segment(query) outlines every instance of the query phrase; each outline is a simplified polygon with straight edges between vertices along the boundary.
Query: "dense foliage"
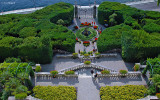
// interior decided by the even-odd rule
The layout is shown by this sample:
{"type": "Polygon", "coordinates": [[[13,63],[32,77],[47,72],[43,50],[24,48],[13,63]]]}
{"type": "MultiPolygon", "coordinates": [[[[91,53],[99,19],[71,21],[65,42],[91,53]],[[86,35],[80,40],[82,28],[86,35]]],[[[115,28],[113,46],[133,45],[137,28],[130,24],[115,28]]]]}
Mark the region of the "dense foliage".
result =
{"type": "MultiPolygon", "coordinates": [[[[97,32],[94,30],[93,29],[84,27],[84,28],[79,29],[76,33],[76,36],[83,41],[91,40],[92,38],[96,36],[97,32]],[[89,34],[88,36],[84,36],[86,35],[81,33],[84,32],[85,34],[85,29],[88,33],[88,31],[92,34],[89,34]]],[[[87,34],[87,33],[86,32],[86,34],[87,34]]]]}
{"type": "Polygon", "coordinates": [[[69,86],[37,86],[33,88],[33,91],[35,95],[35,97],[43,100],[76,100],[77,98],[76,94],[76,90],[75,87],[69,86]]]}
{"type": "Polygon", "coordinates": [[[99,23],[103,24],[108,24],[109,28],[105,29],[100,36],[98,40],[98,44],[97,44],[99,52],[103,52],[114,49],[122,49],[122,55],[125,60],[130,61],[137,61],[145,59],[148,57],[156,57],[159,53],[159,45],[160,40],[158,39],[160,36],[160,14],[159,12],[151,11],[145,11],[130,7],[130,6],[116,2],[106,2],[108,1],[101,3],[98,9],[98,19],[99,23]],[[118,25],[122,23],[124,24],[120,25],[118,25]],[[122,36],[123,32],[125,34],[122,36]]]}
{"type": "Polygon", "coordinates": [[[34,75],[34,73],[31,66],[27,63],[19,63],[15,62],[13,63],[9,63],[3,62],[5,63],[1,63],[0,70],[0,84],[3,88],[2,87],[3,92],[2,90],[2,95],[1,99],[3,100],[7,100],[8,96],[13,95],[11,96],[15,95],[17,99],[18,98],[25,98],[30,92],[33,87],[31,82],[29,78],[29,75],[32,76],[34,75]]]}
{"type": "Polygon", "coordinates": [[[130,27],[126,25],[122,24],[120,25],[116,25],[118,26],[108,28],[103,31],[98,39],[97,44],[99,53],[100,52],[104,52],[109,50],[121,48],[121,36],[123,31],[127,31],[131,30],[131,27],[130,27]]]}
{"type": "Polygon", "coordinates": [[[2,62],[5,58],[12,57],[16,57],[20,56],[23,62],[24,61],[33,61],[37,63],[47,63],[51,62],[52,56],[52,49],[62,49],[70,52],[74,52],[75,36],[72,32],[72,31],[61,25],[56,25],[57,21],[61,19],[62,20],[64,21],[63,25],[70,25],[72,22],[74,9],[73,5],[66,3],[61,3],[63,2],[48,6],[42,9],[30,14],[20,15],[22,14],[12,14],[0,16],[0,53],[1,57],[0,59],[2,62]]]}
{"type": "Polygon", "coordinates": [[[136,85],[127,85],[123,86],[108,86],[102,87],[100,88],[100,92],[101,100],[135,100],[139,99],[144,98],[145,93],[146,95],[147,90],[144,86],[136,85]]]}
{"type": "Polygon", "coordinates": [[[137,61],[141,59],[146,59],[148,57],[156,57],[160,52],[160,40],[159,36],[151,35],[142,30],[133,30],[131,31],[123,32],[121,42],[122,40],[122,56],[125,60],[130,61],[137,61]]]}

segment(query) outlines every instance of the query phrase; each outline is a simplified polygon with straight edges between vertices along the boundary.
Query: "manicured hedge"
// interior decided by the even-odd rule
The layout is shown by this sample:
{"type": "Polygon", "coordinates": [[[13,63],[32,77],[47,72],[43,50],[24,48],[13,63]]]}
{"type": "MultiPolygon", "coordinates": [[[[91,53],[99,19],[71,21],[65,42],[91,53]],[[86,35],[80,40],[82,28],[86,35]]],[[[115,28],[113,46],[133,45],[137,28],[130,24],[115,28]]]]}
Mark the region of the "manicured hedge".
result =
{"type": "Polygon", "coordinates": [[[135,100],[139,99],[144,98],[145,93],[146,95],[147,90],[144,86],[140,85],[126,85],[122,86],[108,86],[102,87],[100,88],[100,92],[101,100],[135,100]]]}
{"type": "Polygon", "coordinates": [[[1,58],[0,56],[0,61],[2,61],[6,58],[11,57],[16,57],[18,54],[18,50],[17,52],[18,48],[18,45],[20,45],[22,41],[22,39],[13,37],[5,37],[1,40],[0,41],[0,52],[1,58]]]}
{"type": "Polygon", "coordinates": [[[123,31],[127,31],[131,30],[131,27],[127,26],[128,25],[120,24],[122,25],[117,25],[106,29],[103,31],[98,39],[97,43],[98,51],[100,52],[104,52],[109,50],[121,48],[121,36],[123,31]]]}
{"type": "Polygon", "coordinates": [[[122,19],[118,24],[123,23],[131,27],[127,30],[123,28],[122,30],[117,30],[118,27],[120,27],[120,26],[116,26],[109,28],[105,29],[100,36],[97,43],[98,49],[100,52],[104,52],[109,50],[118,48],[122,48],[122,56],[125,60],[130,61],[137,61],[141,59],[145,59],[148,57],[156,57],[158,53],[160,53],[159,49],[160,45],[159,46],[160,41],[159,37],[160,31],[160,14],[159,12],[151,11],[145,11],[136,9],[126,5],[115,2],[110,2],[106,1],[101,4],[100,5],[98,9],[98,19],[99,23],[104,24],[106,23],[109,24],[109,16],[110,16],[114,13],[115,13],[120,16],[118,18],[122,19]],[[131,28],[138,31],[132,31],[130,30],[131,28]],[[122,33],[126,33],[122,36],[122,39],[121,36],[122,33]]]}
{"type": "Polygon", "coordinates": [[[97,32],[94,30],[90,28],[80,28],[82,29],[80,29],[76,32],[76,36],[83,41],[91,40],[91,39],[97,35],[97,32]],[[86,30],[91,32],[92,33],[88,36],[83,35],[82,32],[86,31],[84,30],[86,29],[86,30]]]}
{"type": "Polygon", "coordinates": [[[160,52],[160,38],[159,36],[151,35],[150,35],[143,30],[131,30],[133,31],[129,31],[123,32],[122,37],[122,57],[127,61],[139,61],[141,59],[145,59],[149,57],[156,57],[160,52]]]}
{"type": "Polygon", "coordinates": [[[76,38],[73,32],[65,27],[54,24],[55,23],[60,19],[64,20],[64,24],[69,26],[72,22],[74,9],[73,5],[66,3],[61,3],[63,2],[48,6],[42,9],[30,14],[23,14],[25,15],[19,14],[12,14],[0,16],[0,48],[1,54],[0,52],[1,57],[0,60],[2,61],[6,58],[10,57],[14,57],[21,56],[22,60],[24,61],[29,60],[33,61],[37,63],[47,63],[51,62],[52,56],[52,49],[60,49],[71,52],[74,52],[75,42],[75,38],[76,38]],[[14,37],[9,37],[9,36],[13,36],[14,37]],[[20,39],[23,38],[24,40],[20,39]],[[46,39],[43,38],[45,37],[46,39]]]}
{"type": "Polygon", "coordinates": [[[75,87],[69,86],[37,86],[33,88],[33,91],[35,95],[35,97],[43,100],[77,100],[76,91],[75,87]]]}

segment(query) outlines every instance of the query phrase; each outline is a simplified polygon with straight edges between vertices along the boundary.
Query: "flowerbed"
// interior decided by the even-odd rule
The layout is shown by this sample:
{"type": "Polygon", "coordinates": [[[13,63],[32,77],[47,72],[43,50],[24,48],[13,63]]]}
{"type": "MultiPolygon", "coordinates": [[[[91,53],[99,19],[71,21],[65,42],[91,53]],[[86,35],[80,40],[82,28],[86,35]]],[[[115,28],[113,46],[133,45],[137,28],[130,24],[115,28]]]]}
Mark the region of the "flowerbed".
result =
{"type": "Polygon", "coordinates": [[[139,99],[144,98],[145,93],[146,95],[147,89],[146,90],[145,86],[139,85],[125,85],[123,86],[110,86],[102,87],[100,88],[100,92],[101,100],[135,100],[139,99]]]}
{"type": "Polygon", "coordinates": [[[92,27],[95,29],[96,29],[99,27],[97,26],[92,27]]]}
{"type": "Polygon", "coordinates": [[[35,95],[35,97],[43,100],[76,100],[77,98],[76,91],[75,87],[71,86],[37,86],[33,88],[33,91],[35,95]]]}
{"type": "Polygon", "coordinates": [[[84,40],[83,45],[87,47],[88,45],[89,47],[90,43],[89,41],[85,41],[84,40]]]}
{"type": "Polygon", "coordinates": [[[81,26],[91,26],[91,23],[85,22],[86,23],[81,23],[81,26]]]}
{"type": "Polygon", "coordinates": [[[84,28],[79,29],[76,33],[77,38],[81,39],[82,41],[86,41],[90,40],[96,36],[97,32],[94,30],[93,29],[84,27],[84,28]],[[88,31],[92,34],[90,34],[87,36],[86,36],[83,34],[82,33],[86,30],[88,31]]]}

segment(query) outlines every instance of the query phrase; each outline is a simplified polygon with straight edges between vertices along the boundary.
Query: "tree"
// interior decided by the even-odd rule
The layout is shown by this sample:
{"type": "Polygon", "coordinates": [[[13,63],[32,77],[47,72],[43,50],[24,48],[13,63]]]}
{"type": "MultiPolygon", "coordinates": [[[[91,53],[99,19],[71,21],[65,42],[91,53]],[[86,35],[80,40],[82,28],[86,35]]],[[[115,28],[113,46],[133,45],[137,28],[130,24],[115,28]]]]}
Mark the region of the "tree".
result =
{"type": "Polygon", "coordinates": [[[58,25],[63,25],[64,23],[65,22],[61,19],[60,18],[57,22],[58,25]]]}
{"type": "Polygon", "coordinates": [[[159,92],[160,86],[160,75],[158,74],[157,74],[153,76],[152,80],[156,87],[156,91],[159,92]]]}
{"type": "Polygon", "coordinates": [[[114,13],[113,14],[109,16],[109,22],[111,25],[112,26],[117,24],[117,20],[116,22],[115,18],[117,15],[118,14],[114,13]]]}
{"type": "Polygon", "coordinates": [[[160,3],[160,0],[158,0],[157,3],[158,7],[160,3]]]}

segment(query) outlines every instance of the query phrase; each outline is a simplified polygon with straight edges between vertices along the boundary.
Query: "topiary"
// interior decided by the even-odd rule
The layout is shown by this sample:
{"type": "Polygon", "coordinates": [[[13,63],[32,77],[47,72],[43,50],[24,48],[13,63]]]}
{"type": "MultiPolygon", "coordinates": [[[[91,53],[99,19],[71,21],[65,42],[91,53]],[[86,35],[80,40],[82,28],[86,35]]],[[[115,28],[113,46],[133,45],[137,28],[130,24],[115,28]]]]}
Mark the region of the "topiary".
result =
{"type": "Polygon", "coordinates": [[[129,72],[126,70],[120,70],[120,72],[119,70],[120,74],[127,74],[129,72]]]}
{"type": "Polygon", "coordinates": [[[134,70],[134,71],[138,71],[140,69],[140,65],[136,64],[135,63],[134,70]]]}
{"type": "Polygon", "coordinates": [[[100,72],[102,73],[100,74],[110,74],[110,71],[106,70],[104,70],[100,72]]]}
{"type": "Polygon", "coordinates": [[[66,71],[65,74],[67,75],[71,75],[75,74],[75,72],[71,70],[72,71],[66,71]]]}
{"type": "Polygon", "coordinates": [[[36,66],[35,70],[36,72],[40,72],[41,70],[41,66],[36,66]]]}
{"type": "Polygon", "coordinates": [[[86,61],[83,63],[87,65],[91,64],[91,61],[86,61]]]}
{"type": "Polygon", "coordinates": [[[84,57],[89,57],[89,54],[84,54],[84,57]]]}
{"type": "Polygon", "coordinates": [[[74,59],[78,58],[78,53],[73,53],[72,56],[74,59]]]}
{"type": "Polygon", "coordinates": [[[16,94],[15,97],[17,99],[21,99],[19,100],[24,99],[28,96],[27,95],[26,93],[18,93],[20,94],[16,94]]]}
{"type": "Polygon", "coordinates": [[[50,71],[51,76],[55,77],[58,73],[58,71],[54,70],[52,71],[50,71]]]}

